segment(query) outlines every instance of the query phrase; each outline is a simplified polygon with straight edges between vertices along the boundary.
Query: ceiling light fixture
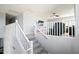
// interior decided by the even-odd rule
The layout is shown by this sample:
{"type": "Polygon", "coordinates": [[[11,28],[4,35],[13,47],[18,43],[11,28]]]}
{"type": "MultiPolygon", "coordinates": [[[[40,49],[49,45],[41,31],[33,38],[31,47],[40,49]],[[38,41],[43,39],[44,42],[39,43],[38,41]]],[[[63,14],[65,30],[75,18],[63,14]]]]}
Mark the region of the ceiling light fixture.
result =
{"type": "Polygon", "coordinates": [[[55,13],[52,13],[53,14],[49,17],[57,18],[55,17],[59,17],[60,16],[55,13]]]}

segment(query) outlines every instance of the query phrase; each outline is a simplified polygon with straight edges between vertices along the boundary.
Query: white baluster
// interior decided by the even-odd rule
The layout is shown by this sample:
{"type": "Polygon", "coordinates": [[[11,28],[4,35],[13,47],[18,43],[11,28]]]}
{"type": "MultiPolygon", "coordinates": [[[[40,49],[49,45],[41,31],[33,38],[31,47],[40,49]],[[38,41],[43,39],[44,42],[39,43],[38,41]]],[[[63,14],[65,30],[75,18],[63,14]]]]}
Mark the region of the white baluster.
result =
{"type": "Polygon", "coordinates": [[[59,24],[59,37],[60,35],[60,30],[61,32],[60,27],[60,21],[59,24]]]}
{"type": "Polygon", "coordinates": [[[51,25],[49,21],[49,35],[52,35],[50,34],[51,30],[50,32],[50,27],[51,25]]]}
{"type": "Polygon", "coordinates": [[[62,37],[63,35],[63,21],[62,23],[62,37]]]}
{"type": "Polygon", "coordinates": [[[58,21],[57,23],[57,37],[58,35],[58,21]]]}
{"type": "Polygon", "coordinates": [[[68,37],[69,35],[69,21],[67,21],[68,23],[68,37]]]}
{"type": "Polygon", "coordinates": [[[52,36],[53,34],[53,21],[52,23],[52,36]]]}
{"type": "Polygon", "coordinates": [[[47,24],[47,35],[49,35],[49,30],[48,21],[47,24]]]}
{"type": "MultiPolygon", "coordinates": [[[[72,34],[71,32],[73,38],[73,26],[71,26],[71,28],[72,34]]],[[[72,21],[71,22],[72,24],[72,21]]]]}

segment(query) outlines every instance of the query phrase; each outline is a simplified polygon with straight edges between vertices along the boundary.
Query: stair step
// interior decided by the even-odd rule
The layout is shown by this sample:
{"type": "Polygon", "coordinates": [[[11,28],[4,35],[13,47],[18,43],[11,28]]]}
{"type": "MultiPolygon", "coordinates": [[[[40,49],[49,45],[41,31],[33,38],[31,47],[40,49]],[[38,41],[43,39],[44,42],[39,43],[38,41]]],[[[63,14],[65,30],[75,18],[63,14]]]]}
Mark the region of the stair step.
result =
{"type": "Polygon", "coordinates": [[[36,40],[32,40],[34,44],[35,43],[38,43],[38,40],[34,39],[36,40]]]}
{"type": "Polygon", "coordinates": [[[33,49],[35,49],[39,47],[41,45],[38,43],[34,43],[33,45],[33,49]]]}
{"type": "Polygon", "coordinates": [[[46,52],[42,52],[39,54],[49,54],[46,52]]]}
{"type": "Polygon", "coordinates": [[[48,52],[43,49],[39,54],[48,54],[48,52]]]}
{"type": "Polygon", "coordinates": [[[34,54],[39,54],[43,49],[44,48],[40,47],[36,49],[34,49],[34,54]]]}
{"type": "Polygon", "coordinates": [[[26,35],[29,39],[31,39],[35,37],[34,34],[30,34],[26,35]]]}
{"type": "Polygon", "coordinates": [[[34,36],[33,38],[29,38],[30,42],[31,41],[37,40],[36,39],[34,36]]]}
{"type": "Polygon", "coordinates": [[[29,40],[34,40],[35,38],[34,36],[33,38],[29,38],[29,40]]]}
{"type": "Polygon", "coordinates": [[[44,49],[40,44],[34,35],[27,35],[27,36],[31,42],[32,40],[33,42],[33,53],[36,54],[48,54],[46,50],[44,50],[44,49]]]}

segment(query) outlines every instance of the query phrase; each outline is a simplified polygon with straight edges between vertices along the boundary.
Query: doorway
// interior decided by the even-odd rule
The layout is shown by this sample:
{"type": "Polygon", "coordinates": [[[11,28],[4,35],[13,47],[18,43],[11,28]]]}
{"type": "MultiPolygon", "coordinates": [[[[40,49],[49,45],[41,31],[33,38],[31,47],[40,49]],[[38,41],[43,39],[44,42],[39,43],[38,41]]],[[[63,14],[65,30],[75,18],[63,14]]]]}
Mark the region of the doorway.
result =
{"type": "Polygon", "coordinates": [[[10,24],[15,22],[16,16],[10,14],[6,14],[6,25],[10,24]]]}

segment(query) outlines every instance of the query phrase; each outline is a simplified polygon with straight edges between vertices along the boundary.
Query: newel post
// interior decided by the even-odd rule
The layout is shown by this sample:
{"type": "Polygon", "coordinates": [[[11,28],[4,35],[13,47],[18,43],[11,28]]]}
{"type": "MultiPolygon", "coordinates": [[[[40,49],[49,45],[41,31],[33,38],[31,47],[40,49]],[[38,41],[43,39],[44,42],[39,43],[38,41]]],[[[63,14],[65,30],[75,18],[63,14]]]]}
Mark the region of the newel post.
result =
{"type": "Polygon", "coordinates": [[[33,54],[33,41],[30,41],[29,44],[30,48],[31,48],[29,52],[31,54],[33,54]]]}

